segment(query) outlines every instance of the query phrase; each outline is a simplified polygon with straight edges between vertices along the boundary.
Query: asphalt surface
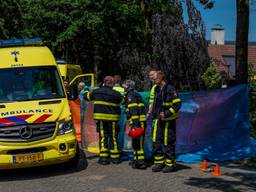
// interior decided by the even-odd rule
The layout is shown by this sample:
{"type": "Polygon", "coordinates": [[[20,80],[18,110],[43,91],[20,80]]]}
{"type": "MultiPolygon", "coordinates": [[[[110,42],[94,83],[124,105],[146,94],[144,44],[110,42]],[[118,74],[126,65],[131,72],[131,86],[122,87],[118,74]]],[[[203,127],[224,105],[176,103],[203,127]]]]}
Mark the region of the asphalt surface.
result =
{"type": "Polygon", "coordinates": [[[178,163],[178,168],[176,172],[172,173],[152,173],[151,168],[144,170],[135,170],[130,167],[128,161],[125,161],[118,165],[114,165],[112,164],[104,166],[97,164],[97,157],[92,154],[87,154],[87,160],[82,162],[78,168],[70,168],[65,165],[51,166],[36,168],[0,171],[0,192],[73,192],[71,191],[80,192],[84,191],[93,192],[151,192],[163,192],[167,191],[184,192],[194,192],[198,191],[203,192],[213,191],[234,192],[245,192],[256,191],[256,170],[251,168],[241,166],[241,164],[232,162],[223,164],[222,163],[220,168],[221,172],[221,176],[215,178],[210,171],[205,173],[200,171],[201,164],[184,164],[178,163]]]}

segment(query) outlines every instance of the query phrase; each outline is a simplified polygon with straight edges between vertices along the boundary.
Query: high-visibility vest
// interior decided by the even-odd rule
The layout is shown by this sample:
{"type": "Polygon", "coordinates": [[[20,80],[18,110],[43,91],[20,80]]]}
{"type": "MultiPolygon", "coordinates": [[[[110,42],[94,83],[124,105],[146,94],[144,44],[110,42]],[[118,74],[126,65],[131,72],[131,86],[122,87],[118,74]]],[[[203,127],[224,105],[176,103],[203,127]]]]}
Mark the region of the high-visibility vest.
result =
{"type": "Polygon", "coordinates": [[[116,85],[112,88],[117,91],[122,95],[124,95],[125,92],[124,88],[119,85],[116,85]]]}
{"type": "Polygon", "coordinates": [[[149,100],[149,108],[152,108],[153,106],[153,104],[155,96],[155,89],[157,85],[155,84],[154,84],[151,89],[150,91],[149,100]]]}

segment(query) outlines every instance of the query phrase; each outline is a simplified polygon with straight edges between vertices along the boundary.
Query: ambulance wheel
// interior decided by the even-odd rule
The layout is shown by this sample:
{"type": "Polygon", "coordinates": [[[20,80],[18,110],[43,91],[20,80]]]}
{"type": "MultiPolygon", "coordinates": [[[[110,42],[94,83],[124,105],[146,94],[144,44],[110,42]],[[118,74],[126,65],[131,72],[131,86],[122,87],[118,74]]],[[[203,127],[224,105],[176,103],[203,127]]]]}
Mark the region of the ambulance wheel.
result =
{"type": "Polygon", "coordinates": [[[76,153],[74,157],[68,161],[68,166],[72,168],[74,168],[80,170],[86,169],[87,165],[87,162],[85,152],[79,148],[78,144],[77,146],[76,153]]]}

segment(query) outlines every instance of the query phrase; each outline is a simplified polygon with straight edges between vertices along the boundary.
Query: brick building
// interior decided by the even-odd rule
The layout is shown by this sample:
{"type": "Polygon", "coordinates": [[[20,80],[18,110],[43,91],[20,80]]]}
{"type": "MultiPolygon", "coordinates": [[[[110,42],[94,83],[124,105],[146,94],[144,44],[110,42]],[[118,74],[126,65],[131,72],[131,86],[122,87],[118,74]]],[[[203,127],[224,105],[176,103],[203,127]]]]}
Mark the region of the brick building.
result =
{"type": "MultiPolygon", "coordinates": [[[[212,28],[211,37],[211,42],[209,43],[208,50],[209,55],[216,65],[218,70],[222,76],[227,77],[229,78],[227,79],[234,79],[236,74],[235,63],[235,42],[233,41],[225,41],[224,37],[225,37],[224,27],[217,25],[216,26],[212,28]]],[[[256,71],[256,42],[249,42],[248,49],[248,63],[253,65],[255,73],[256,71]]]]}

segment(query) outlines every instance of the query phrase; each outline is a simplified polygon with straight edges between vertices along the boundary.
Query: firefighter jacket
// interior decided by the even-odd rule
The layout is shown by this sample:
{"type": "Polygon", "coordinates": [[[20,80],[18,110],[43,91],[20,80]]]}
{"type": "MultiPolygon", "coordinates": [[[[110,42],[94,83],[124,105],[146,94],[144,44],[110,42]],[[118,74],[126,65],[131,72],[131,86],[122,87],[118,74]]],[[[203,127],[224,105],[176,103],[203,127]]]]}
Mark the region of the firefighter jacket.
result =
{"type": "Polygon", "coordinates": [[[112,89],[111,87],[103,86],[103,87],[96,89],[90,93],[87,89],[84,94],[85,99],[89,101],[94,101],[94,120],[113,121],[118,121],[120,117],[121,110],[120,109],[120,105],[122,104],[123,100],[123,96],[118,92],[112,89]]]}
{"type": "Polygon", "coordinates": [[[177,93],[174,87],[171,85],[167,83],[166,84],[162,89],[162,91],[160,86],[157,86],[155,89],[155,93],[153,107],[153,117],[158,119],[159,117],[160,119],[160,113],[163,112],[165,117],[163,120],[166,121],[176,119],[178,116],[177,112],[178,112],[181,106],[181,101],[178,97],[177,93]]]}
{"type": "Polygon", "coordinates": [[[115,84],[113,88],[113,89],[117,91],[122,95],[124,95],[125,90],[124,90],[123,86],[122,88],[120,84],[115,84]]]}
{"type": "Polygon", "coordinates": [[[155,93],[155,90],[157,86],[156,84],[153,84],[152,88],[150,89],[149,102],[149,107],[150,109],[152,105],[153,105],[155,93]]]}
{"type": "Polygon", "coordinates": [[[141,127],[140,122],[144,122],[146,121],[145,108],[142,98],[138,92],[133,89],[130,89],[126,94],[125,101],[125,105],[127,117],[127,119],[129,126],[136,127],[141,127]]]}

